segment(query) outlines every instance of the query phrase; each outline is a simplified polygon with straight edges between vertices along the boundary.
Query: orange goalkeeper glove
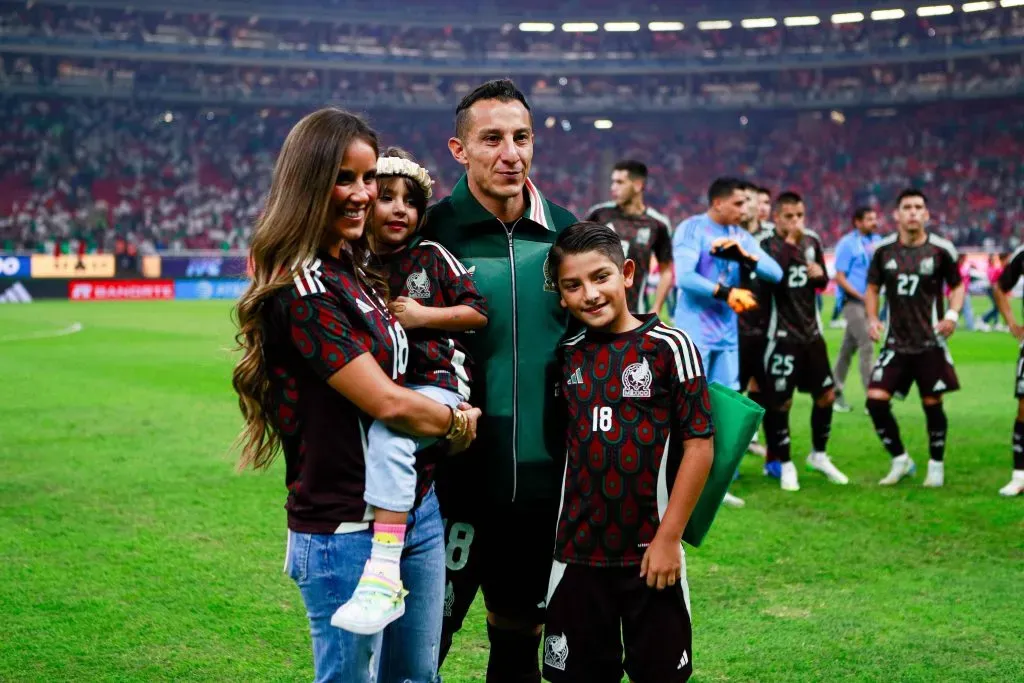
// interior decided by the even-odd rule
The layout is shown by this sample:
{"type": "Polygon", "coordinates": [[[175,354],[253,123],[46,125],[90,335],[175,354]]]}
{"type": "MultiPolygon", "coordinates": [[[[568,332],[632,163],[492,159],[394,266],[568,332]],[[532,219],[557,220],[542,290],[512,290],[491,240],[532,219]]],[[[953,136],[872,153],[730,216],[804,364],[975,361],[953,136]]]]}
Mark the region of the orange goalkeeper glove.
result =
{"type": "Polygon", "coordinates": [[[714,297],[727,303],[733,311],[739,314],[757,308],[758,303],[756,298],[750,290],[738,288],[732,288],[720,285],[714,295],[714,297]]]}

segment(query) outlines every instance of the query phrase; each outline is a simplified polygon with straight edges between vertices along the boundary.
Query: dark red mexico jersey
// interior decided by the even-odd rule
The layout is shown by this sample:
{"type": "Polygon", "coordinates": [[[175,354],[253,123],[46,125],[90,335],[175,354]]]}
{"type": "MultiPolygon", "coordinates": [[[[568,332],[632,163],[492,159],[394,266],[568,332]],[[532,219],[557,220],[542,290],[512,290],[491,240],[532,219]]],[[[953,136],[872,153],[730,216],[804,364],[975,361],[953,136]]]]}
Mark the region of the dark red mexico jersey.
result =
{"type": "Polygon", "coordinates": [[[587,331],[567,340],[561,347],[562,363],[558,389],[565,401],[568,422],[566,438],[567,456],[554,559],[564,562],[604,567],[638,566],[662,519],[683,453],[683,441],[714,436],[709,395],[699,352],[685,333],[662,323],[654,314],[642,316],[643,324],[635,330],[615,336],[587,331]]]}
{"type": "Polygon", "coordinates": [[[762,240],[761,246],[783,269],[783,278],[776,284],[764,283],[762,292],[770,295],[770,309],[767,324],[767,335],[769,340],[780,340],[795,343],[810,343],[822,336],[823,332],[816,301],[817,291],[827,286],[828,278],[821,241],[816,234],[806,230],[797,243],[790,243],[776,231],[772,236],[762,240]],[[815,262],[822,269],[823,275],[817,278],[809,277],[808,265],[815,262]]]}
{"type": "Polygon", "coordinates": [[[1024,275],[1024,245],[1016,249],[1011,255],[1004,269],[1000,275],[998,282],[1000,289],[1008,293],[1012,291],[1018,282],[1024,275]]]}
{"type": "Polygon", "coordinates": [[[370,520],[364,499],[366,431],[372,420],[326,382],[329,377],[363,354],[370,354],[390,378],[402,383],[408,358],[408,345],[403,328],[391,318],[382,300],[357,278],[352,262],[344,253],[340,260],[322,253],[295,273],[292,284],[276,293],[265,305],[265,359],[271,384],[274,426],[280,434],[286,465],[288,528],[301,533],[334,533],[342,523],[370,520]]]}
{"type": "MultiPolygon", "coordinates": [[[[764,337],[767,332],[771,309],[771,293],[770,286],[756,276],[755,269],[743,263],[740,269],[740,282],[739,287],[749,289],[757,299],[758,303],[757,307],[737,315],[738,334],[742,337],[764,337]]],[[[752,234],[757,242],[764,248],[764,241],[775,234],[774,224],[767,223],[752,234]]]]}
{"type": "Polygon", "coordinates": [[[892,235],[878,243],[869,267],[868,283],[885,290],[886,299],[890,306],[888,325],[883,347],[901,353],[916,353],[946,345],[934,329],[945,312],[944,284],[952,289],[962,283],[957,266],[957,252],[952,243],[933,234],[929,234],[925,242],[919,246],[909,247],[900,243],[897,235],[892,235]]]}
{"type": "MultiPolygon", "coordinates": [[[[409,247],[398,252],[378,257],[388,272],[391,297],[404,296],[430,307],[447,307],[466,305],[487,316],[486,302],[475,286],[472,275],[459,260],[440,244],[427,240],[415,240],[409,247]]],[[[424,328],[407,330],[411,347],[406,379],[409,384],[435,386],[453,391],[469,401],[472,376],[472,363],[463,341],[463,334],[424,328]]]]}

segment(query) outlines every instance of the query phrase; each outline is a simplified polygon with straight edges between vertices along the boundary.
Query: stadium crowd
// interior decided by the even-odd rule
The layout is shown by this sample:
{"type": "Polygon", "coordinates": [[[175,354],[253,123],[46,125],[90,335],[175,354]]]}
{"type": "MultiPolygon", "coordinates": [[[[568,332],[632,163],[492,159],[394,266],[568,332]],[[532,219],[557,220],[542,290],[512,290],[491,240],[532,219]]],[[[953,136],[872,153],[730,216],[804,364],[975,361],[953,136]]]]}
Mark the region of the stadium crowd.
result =
{"type": "MultiPolygon", "coordinates": [[[[611,130],[597,130],[585,119],[544,117],[537,121],[537,183],[578,214],[607,197],[607,178],[611,163],[623,156],[645,159],[651,170],[648,198],[675,223],[704,209],[703,191],[709,177],[737,172],[777,190],[796,188],[809,197],[810,221],[830,244],[848,227],[851,210],[859,204],[890,201],[899,188],[909,183],[929,189],[937,230],[958,244],[1006,246],[1019,239],[1014,230],[1024,218],[1024,106],[1015,102],[946,103],[907,109],[829,116],[822,113],[766,113],[744,117],[691,114],[679,116],[667,128],[663,118],[618,118],[611,130]]],[[[90,249],[106,249],[119,235],[138,245],[140,251],[244,247],[268,184],[277,149],[300,111],[250,108],[167,108],[114,101],[81,101],[8,98],[0,101],[0,115],[6,123],[0,134],[0,245],[5,251],[48,249],[54,239],[85,239],[90,249]]],[[[369,116],[388,142],[412,149],[436,177],[435,196],[445,196],[460,172],[445,146],[451,131],[446,114],[387,112],[369,116]]]]}

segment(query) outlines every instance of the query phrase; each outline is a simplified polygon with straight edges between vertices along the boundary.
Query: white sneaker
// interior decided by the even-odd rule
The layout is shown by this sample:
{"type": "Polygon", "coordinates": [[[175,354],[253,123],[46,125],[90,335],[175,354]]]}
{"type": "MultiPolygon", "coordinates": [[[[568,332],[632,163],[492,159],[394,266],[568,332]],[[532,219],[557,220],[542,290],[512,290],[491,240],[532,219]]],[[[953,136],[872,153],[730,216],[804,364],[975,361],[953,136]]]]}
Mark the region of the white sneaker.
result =
{"type": "Polygon", "coordinates": [[[723,501],[723,505],[734,508],[743,508],[745,505],[745,501],[742,499],[730,493],[726,492],[723,501]]]}
{"type": "Polygon", "coordinates": [[[767,454],[766,447],[758,442],[756,436],[749,444],[746,451],[758,457],[765,458],[767,454]]]}
{"type": "Polygon", "coordinates": [[[826,453],[822,452],[812,452],[807,458],[807,468],[824,474],[830,482],[841,485],[845,485],[849,482],[848,477],[837,468],[826,453]]]}
{"type": "Polygon", "coordinates": [[[784,491],[796,492],[800,490],[797,471],[794,463],[791,461],[782,463],[781,467],[780,488],[784,491]]]}
{"type": "Polygon", "coordinates": [[[926,478],[923,484],[924,487],[933,488],[943,487],[944,483],[944,462],[929,460],[926,478]]]}
{"type": "Polygon", "coordinates": [[[878,483],[883,486],[891,486],[896,484],[903,478],[914,474],[917,468],[909,455],[905,454],[892,458],[891,471],[878,483]]]}
{"type": "Polygon", "coordinates": [[[999,494],[1003,496],[1010,497],[1021,495],[1024,491],[1024,470],[1014,470],[1011,481],[999,490],[999,494]]]}
{"type": "Polygon", "coordinates": [[[363,574],[351,598],[337,609],[331,619],[332,626],[360,635],[373,635],[382,631],[386,626],[403,616],[405,612],[405,597],[409,594],[402,586],[401,582],[395,583],[378,574],[363,574]]]}

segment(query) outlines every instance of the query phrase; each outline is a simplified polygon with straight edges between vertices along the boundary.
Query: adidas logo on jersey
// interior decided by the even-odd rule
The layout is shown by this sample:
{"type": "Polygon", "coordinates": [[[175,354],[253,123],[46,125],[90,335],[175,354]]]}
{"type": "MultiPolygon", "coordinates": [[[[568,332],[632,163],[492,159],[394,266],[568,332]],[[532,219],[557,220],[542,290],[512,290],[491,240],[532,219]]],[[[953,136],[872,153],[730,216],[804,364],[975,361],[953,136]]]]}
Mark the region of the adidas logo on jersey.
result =
{"type": "Polygon", "coordinates": [[[940,379],[936,383],[933,388],[933,391],[937,392],[941,391],[945,391],[947,389],[947,385],[940,379]]]}
{"type": "Polygon", "coordinates": [[[681,670],[689,664],[689,659],[688,652],[684,650],[683,654],[681,658],[677,667],[677,670],[681,670]]]}
{"type": "Polygon", "coordinates": [[[375,310],[372,305],[367,303],[360,298],[356,300],[357,304],[361,312],[365,314],[374,312],[375,310]]]}
{"type": "Polygon", "coordinates": [[[833,380],[831,376],[827,376],[829,377],[826,377],[822,385],[823,388],[832,386],[833,384],[833,380]]]}
{"type": "Polygon", "coordinates": [[[898,265],[895,259],[890,259],[885,265],[885,270],[898,270],[898,265]]]}
{"type": "Polygon", "coordinates": [[[566,664],[569,652],[567,640],[564,634],[547,636],[544,645],[544,664],[560,671],[565,671],[566,664]]]}
{"type": "Polygon", "coordinates": [[[33,302],[33,298],[21,282],[16,282],[4,291],[0,296],[0,303],[29,303],[33,302]]]}
{"type": "Polygon", "coordinates": [[[582,385],[584,384],[582,376],[582,372],[581,368],[577,368],[570,376],[567,382],[568,385],[582,385]]]}

